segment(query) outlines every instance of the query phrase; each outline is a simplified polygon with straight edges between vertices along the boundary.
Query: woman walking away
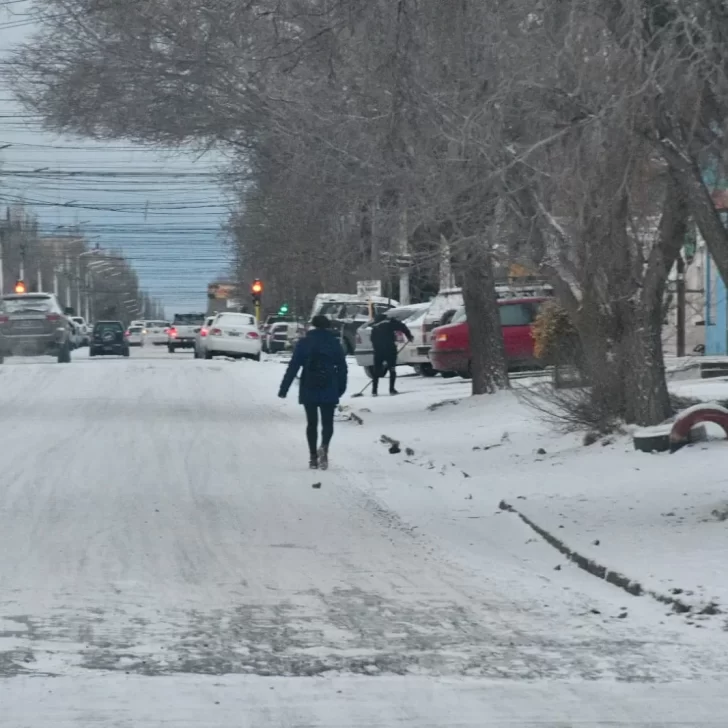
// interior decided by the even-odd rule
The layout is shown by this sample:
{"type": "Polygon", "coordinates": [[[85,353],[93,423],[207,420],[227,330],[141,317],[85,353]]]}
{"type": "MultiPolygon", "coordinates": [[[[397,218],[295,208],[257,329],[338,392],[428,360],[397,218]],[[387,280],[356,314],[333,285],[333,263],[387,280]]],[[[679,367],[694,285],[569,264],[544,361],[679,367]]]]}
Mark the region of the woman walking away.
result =
{"type": "Polygon", "coordinates": [[[285,398],[299,370],[302,369],[299,391],[299,403],[304,406],[307,422],[306,434],[310,453],[310,469],[327,469],[329,445],[333,435],[333,425],[335,409],[347,386],[347,366],[344,351],[338,339],[330,330],[330,321],[325,315],[316,315],[312,320],[312,328],[303,339],[298,342],[280,387],[279,397],[285,398]],[[317,450],[319,412],[322,426],[321,445],[317,450]]]}

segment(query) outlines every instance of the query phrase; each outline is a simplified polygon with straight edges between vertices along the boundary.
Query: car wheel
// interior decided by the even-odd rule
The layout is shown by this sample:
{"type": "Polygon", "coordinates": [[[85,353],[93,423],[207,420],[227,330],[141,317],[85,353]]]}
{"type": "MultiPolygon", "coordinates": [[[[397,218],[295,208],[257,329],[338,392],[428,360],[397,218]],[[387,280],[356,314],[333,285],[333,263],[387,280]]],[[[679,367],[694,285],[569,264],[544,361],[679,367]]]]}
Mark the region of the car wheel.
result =
{"type": "Polygon", "coordinates": [[[253,361],[260,362],[261,360],[261,354],[259,351],[259,353],[253,356],[251,356],[251,358],[253,361]]]}
{"type": "Polygon", "coordinates": [[[424,377],[432,377],[436,376],[437,372],[430,363],[419,364],[418,370],[419,374],[424,377]]]}
{"type": "Polygon", "coordinates": [[[125,357],[129,357],[130,355],[130,350],[128,347],[122,350],[122,356],[125,357]]]}
{"type": "Polygon", "coordinates": [[[4,363],[4,358],[5,358],[3,354],[0,354],[0,365],[4,363]]]}
{"type": "Polygon", "coordinates": [[[171,354],[175,353],[175,347],[171,346],[168,346],[168,352],[171,354]]]}
{"type": "Polygon", "coordinates": [[[89,355],[90,357],[94,357],[96,354],[95,349],[92,347],[90,347],[89,350],[89,355]]]}
{"type": "Polygon", "coordinates": [[[207,350],[206,349],[204,358],[207,360],[211,360],[213,357],[213,355],[211,351],[207,350]]]}
{"type": "Polygon", "coordinates": [[[455,372],[440,372],[441,376],[446,379],[453,378],[459,375],[455,372]]]}

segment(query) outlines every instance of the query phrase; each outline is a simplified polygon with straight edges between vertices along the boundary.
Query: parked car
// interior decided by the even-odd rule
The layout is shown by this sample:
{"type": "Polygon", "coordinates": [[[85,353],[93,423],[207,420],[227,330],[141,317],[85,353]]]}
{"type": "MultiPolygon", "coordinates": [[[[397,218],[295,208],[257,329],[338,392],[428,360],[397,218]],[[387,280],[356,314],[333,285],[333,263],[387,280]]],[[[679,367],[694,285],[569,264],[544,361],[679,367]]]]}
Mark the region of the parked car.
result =
{"type": "MultiPolygon", "coordinates": [[[[371,342],[371,328],[374,321],[369,321],[357,330],[355,355],[357,363],[364,368],[367,375],[371,377],[374,361],[374,354],[371,342]]],[[[396,318],[410,326],[410,321],[417,318],[430,307],[430,303],[421,303],[389,309],[384,315],[396,318]]],[[[398,366],[416,366],[403,356],[405,349],[401,349],[406,340],[404,336],[398,332],[397,337],[398,345],[401,350],[398,359],[398,366]]]]}
{"type": "Polygon", "coordinates": [[[205,359],[211,359],[215,356],[227,356],[235,358],[248,358],[260,362],[262,345],[260,333],[254,315],[239,313],[225,312],[217,315],[212,322],[206,339],[204,354],[205,359]]]}
{"type": "Polygon", "coordinates": [[[71,317],[67,317],[68,322],[70,329],[70,347],[72,351],[81,347],[82,343],[82,339],[80,331],[78,326],[71,317]]]}
{"type": "Polygon", "coordinates": [[[204,358],[205,354],[205,346],[209,333],[209,329],[212,323],[215,319],[217,315],[213,315],[206,318],[202,326],[197,333],[195,338],[194,353],[194,358],[204,358]]]}
{"type": "Polygon", "coordinates": [[[123,324],[118,321],[101,321],[94,324],[89,350],[90,357],[105,355],[115,355],[128,357],[130,353],[129,345],[125,338],[125,330],[123,324]]]}
{"type": "Polygon", "coordinates": [[[129,346],[136,346],[140,347],[144,345],[145,341],[145,330],[142,325],[136,324],[137,325],[132,325],[125,331],[125,338],[129,346]]]}
{"type": "Polygon", "coordinates": [[[263,350],[272,353],[284,351],[291,349],[299,337],[304,334],[304,326],[293,320],[286,322],[281,322],[273,323],[269,328],[267,332],[263,334],[263,350]]]}
{"type": "Polygon", "coordinates": [[[69,363],[71,359],[71,342],[72,328],[68,318],[70,311],[63,309],[55,295],[46,293],[28,293],[24,294],[9,294],[2,297],[0,304],[0,364],[5,357],[14,355],[29,356],[50,355],[56,357],[59,363],[69,363]]]}
{"type": "Polygon", "coordinates": [[[309,322],[316,314],[326,315],[332,321],[332,329],[340,338],[347,354],[354,354],[356,347],[356,333],[359,327],[365,324],[372,319],[374,315],[385,312],[399,305],[397,301],[383,297],[363,297],[353,294],[335,294],[318,294],[315,298],[309,322]]]}
{"type": "Polygon", "coordinates": [[[88,325],[84,318],[79,316],[72,316],[71,320],[77,325],[81,342],[79,346],[88,346],[90,337],[90,330],[88,325]]]}
{"type": "Polygon", "coordinates": [[[162,346],[167,344],[168,340],[168,329],[172,327],[168,322],[159,320],[148,320],[143,323],[145,333],[144,334],[144,340],[145,344],[149,344],[157,346],[162,346]]]}
{"type": "MultiPolygon", "coordinates": [[[[532,335],[532,325],[545,298],[526,298],[524,299],[508,299],[499,301],[500,317],[506,355],[509,368],[538,368],[539,364],[534,354],[534,343],[532,335]]],[[[454,373],[466,378],[471,376],[471,357],[469,337],[469,330],[465,310],[463,306],[456,314],[451,323],[434,329],[432,333],[432,347],[429,354],[434,370],[445,373],[454,373]]]]}
{"type": "Polygon", "coordinates": [[[284,323],[295,323],[296,319],[293,315],[280,315],[276,314],[267,316],[264,322],[260,326],[260,330],[262,337],[263,352],[268,352],[268,339],[272,328],[275,324],[284,323]]]}
{"type": "Polygon", "coordinates": [[[185,314],[175,314],[172,325],[167,332],[167,345],[169,353],[173,353],[178,349],[182,348],[193,349],[195,345],[196,335],[204,323],[205,315],[201,313],[187,313],[185,314]]]}

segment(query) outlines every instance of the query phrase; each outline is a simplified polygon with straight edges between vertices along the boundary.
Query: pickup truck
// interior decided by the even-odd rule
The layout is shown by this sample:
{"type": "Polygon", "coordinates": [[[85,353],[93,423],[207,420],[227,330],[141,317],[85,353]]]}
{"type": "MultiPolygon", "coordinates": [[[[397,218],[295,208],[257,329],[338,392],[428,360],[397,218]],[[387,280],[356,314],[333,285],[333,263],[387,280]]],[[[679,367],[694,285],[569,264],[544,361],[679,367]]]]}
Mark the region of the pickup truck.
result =
{"type": "Polygon", "coordinates": [[[195,345],[196,335],[205,322],[205,313],[189,313],[187,314],[175,314],[172,324],[168,331],[167,345],[169,353],[174,353],[178,348],[194,349],[195,345]]]}

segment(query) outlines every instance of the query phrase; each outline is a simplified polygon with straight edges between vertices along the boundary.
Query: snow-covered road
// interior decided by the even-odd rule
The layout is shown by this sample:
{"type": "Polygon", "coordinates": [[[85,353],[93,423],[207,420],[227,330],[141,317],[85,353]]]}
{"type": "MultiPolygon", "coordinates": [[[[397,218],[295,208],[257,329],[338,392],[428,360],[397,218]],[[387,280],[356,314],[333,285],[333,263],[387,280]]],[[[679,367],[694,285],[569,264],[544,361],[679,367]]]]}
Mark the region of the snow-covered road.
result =
{"type": "Polygon", "coordinates": [[[307,469],[300,408],[274,397],[283,368],[276,362],[195,361],[187,355],[142,350],[125,360],[75,358],[71,366],[16,360],[0,368],[0,726],[256,726],[416,726],[551,725],[596,725],[617,715],[637,726],[649,718],[656,725],[686,708],[691,694],[650,686],[650,681],[704,680],[694,712],[679,720],[681,726],[723,724],[727,703],[728,652],[708,634],[682,632],[660,622],[661,609],[646,601],[630,606],[630,620],[595,621],[594,613],[618,612],[627,596],[579,571],[552,581],[553,558],[547,549],[523,559],[523,542],[532,534],[514,519],[446,526],[452,514],[412,495],[410,477],[426,488],[430,475],[422,469],[393,469],[376,433],[349,422],[338,424],[332,471],[312,475],[307,469]],[[498,680],[540,681],[504,687],[498,680]],[[580,687],[574,680],[605,681],[580,687]]]}

